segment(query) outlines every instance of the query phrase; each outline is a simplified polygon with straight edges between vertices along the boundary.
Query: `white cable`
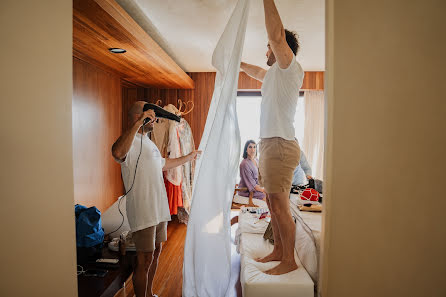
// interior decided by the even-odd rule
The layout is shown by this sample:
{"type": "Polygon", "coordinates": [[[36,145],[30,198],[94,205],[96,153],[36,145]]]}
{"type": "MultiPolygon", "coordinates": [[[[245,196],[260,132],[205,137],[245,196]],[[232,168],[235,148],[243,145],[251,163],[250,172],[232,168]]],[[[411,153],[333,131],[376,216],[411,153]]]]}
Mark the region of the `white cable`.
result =
{"type": "Polygon", "coordinates": [[[81,268],[81,270],[77,269],[77,274],[78,276],[85,273],[86,272],[82,266],[80,265],[78,265],[76,266],[81,268]]]}

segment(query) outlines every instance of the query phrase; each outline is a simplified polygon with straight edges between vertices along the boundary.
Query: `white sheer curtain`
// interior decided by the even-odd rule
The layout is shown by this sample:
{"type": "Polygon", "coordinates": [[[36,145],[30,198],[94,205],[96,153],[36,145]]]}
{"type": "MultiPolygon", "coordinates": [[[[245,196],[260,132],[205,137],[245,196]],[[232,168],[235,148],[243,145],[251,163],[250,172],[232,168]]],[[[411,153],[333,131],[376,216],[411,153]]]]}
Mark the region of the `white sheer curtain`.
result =
{"type": "Polygon", "coordinates": [[[313,171],[313,178],[323,179],[324,148],[324,91],[304,91],[305,109],[305,118],[304,139],[302,144],[302,148],[313,171]]]}
{"type": "Polygon", "coordinates": [[[249,4],[249,0],[239,0],[213,54],[212,64],[217,70],[214,91],[199,149],[203,151],[202,155],[196,164],[191,210],[188,225],[184,251],[183,274],[183,297],[223,297],[227,295],[231,272],[230,225],[230,211],[232,196],[240,157],[240,138],[236,110],[236,96],[241,56],[245,35],[249,4]]]}

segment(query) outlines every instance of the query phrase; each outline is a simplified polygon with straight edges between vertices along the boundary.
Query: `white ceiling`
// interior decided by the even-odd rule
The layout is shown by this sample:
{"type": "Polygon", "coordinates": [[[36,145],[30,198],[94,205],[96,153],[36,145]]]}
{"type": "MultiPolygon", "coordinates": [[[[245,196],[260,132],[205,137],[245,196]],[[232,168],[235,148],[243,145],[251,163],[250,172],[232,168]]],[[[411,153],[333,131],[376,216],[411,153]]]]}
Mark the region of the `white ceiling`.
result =
{"type": "MultiPolygon", "coordinates": [[[[237,0],[116,0],[127,12],[179,65],[184,70],[188,72],[215,71],[211,63],[212,53],[234,7],[237,0]]],[[[296,57],[306,71],[320,71],[325,69],[325,0],[276,0],[276,5],[285,28],[298,32],[302,48],[296,57]]],[[[267,37],[264,22],[263,0],[251,0],[251,5],[242,60],[249,63],[266,67],[266,51],[267,37]]]]}

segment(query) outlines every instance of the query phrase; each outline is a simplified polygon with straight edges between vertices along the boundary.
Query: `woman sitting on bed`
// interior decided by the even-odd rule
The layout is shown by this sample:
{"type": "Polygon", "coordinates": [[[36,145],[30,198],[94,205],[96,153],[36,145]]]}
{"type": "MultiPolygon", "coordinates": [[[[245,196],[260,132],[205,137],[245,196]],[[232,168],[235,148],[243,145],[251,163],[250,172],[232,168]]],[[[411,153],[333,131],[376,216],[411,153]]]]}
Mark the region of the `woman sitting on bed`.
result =
{"type": "Polygon", "coordinates": [[[239,191],[239,195],[242,196],[248,197],[250,192],[253,191],[253,198],[261,199],[265,199],[265,192],[263,188],[259,186],[258,177],[258,164],[256,148],[256,143],[252,140],[248,140],[244,147],[243,156],[244,160],[240,163],[240,175],[241,179],[239,183],[239,188],[247,188],[249,191],[239,191]]]}

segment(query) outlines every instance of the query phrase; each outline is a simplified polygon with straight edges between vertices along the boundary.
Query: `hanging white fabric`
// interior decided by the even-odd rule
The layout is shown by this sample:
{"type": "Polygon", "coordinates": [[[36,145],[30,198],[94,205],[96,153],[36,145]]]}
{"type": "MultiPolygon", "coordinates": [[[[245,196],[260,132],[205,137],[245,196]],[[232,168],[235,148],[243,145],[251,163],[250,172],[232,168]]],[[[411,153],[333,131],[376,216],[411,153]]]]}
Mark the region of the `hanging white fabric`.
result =
{"type": "Polygon", "coordinates": [[[203,135],[199,148],[203,152],[196,165],[193,190],[191,211],[188,225],[184,252],[183,275],[183,297],[223,297],[227,295],[231,269],[230,232],[230,208],[240,154],[240,138],[236,110],[236,97],[241,57],[244,42],[249,6],[249,0],[239,0],[225,29],[213,53],[212,64],[217,70],[213,95],[203,135]]]}
{"type": "Polygon", "coordinates": [[[302,148],[313,171],[313,177],[323,180],[324,147],[324,124],[325,120],[324,113],[324,91],[305,91],[304,95],[305,105],[305,119],[304,138],[302,148]]]}

